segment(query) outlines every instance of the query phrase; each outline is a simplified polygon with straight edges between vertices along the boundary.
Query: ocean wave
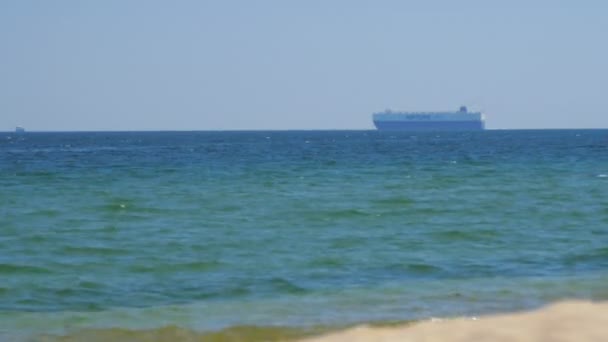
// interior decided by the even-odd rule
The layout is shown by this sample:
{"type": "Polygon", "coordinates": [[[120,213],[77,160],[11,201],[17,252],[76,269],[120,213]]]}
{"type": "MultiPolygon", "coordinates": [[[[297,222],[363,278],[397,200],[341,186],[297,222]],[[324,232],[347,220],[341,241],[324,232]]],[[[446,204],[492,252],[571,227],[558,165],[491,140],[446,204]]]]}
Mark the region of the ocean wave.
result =
{"type": "Polygon", "coordinates": [[[129,252],[129,250],[120,248],[109,247],[97,246],[88,246],[67,246],[63,247],[61,251],[69,255],[101,256],[122,255],[127,255],[129,252]]]}
{"type": "Polygon", "coordinates": [[[443,241],[447,240],[454,241],[478,241],[482,240],[491,239],[497,237],[501,234],[498,230],[474,230],[470,231],[464,230],[446,230],[432,233],[434,237],[438,239],[443,241]]]}
{"type": "Polygon", "coordinates": [[[196,272],[207,271],[219,268],[222,264],[217,261],[193,261],[191,262],[176,263],[166,264],[162,264],[158,263],[154,264],[134,264],[129,267],[129,270],[135,272],[151,272],[155,274],[159,274],[179,272],[189,272],[187,271],[196,272]]]}
{"type": "Polygon", "coordinates": [[[24,274],[48,274],[53,272],[47,268],[43,267],[29,265],[11,264],[2,263],[0,266],[0,275],[24,274]]]}
{"type": "Polygon", "coordinates": [[[608,266],[608,247],[603,247],[591,250],[585,253],[578,253],[569,255],[563,258],[563,263],[568,266],[575,267],[580,267],[584,265],[585,267],[598,268],[602,268],[608,266]]]}
{"type": "Polygon", "coordinates": [[[383,206],[396,207],[403,207],[411,205],[414,201],[412,199],[404,197],[391,197],[389,198],[385,198],[373,201],[373,203],[383,206]]]}
{"type": "Polygon", "coordinates": [[[435,273],[443,271],[444,270],[440,267],[434,265],[423,263],[414,263],[406,265],[405,269],[409,271],[414,273],[425,274],[435,273]]]}
{"type": "Polygon", "coordinates": [[[296,294],[309,292],[304,288],[299,286],[295,283],[286,279],[277,277],[269,280],[268,283],[276,290],[283,293],[296,294]]]}
{"type": "Polygon", "coordinates": [[[371,214],[367,212],[359,209],[340,209],[338,210],[330,210],[321,212],[321,214],[327,218],[349,218],[369,216],[371,214]]]}

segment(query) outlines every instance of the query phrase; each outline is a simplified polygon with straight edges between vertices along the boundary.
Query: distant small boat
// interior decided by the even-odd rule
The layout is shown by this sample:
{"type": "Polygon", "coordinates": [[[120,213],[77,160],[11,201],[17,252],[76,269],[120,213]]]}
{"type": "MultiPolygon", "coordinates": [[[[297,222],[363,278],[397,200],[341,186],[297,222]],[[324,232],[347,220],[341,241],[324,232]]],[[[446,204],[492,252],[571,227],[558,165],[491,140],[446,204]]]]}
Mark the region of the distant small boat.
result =
{"type": "Polygon", "coordinates": [[[18,133],[25,133],[25,128],[23,127],[18,126],[15,128],[15,132],[18,133]]]}

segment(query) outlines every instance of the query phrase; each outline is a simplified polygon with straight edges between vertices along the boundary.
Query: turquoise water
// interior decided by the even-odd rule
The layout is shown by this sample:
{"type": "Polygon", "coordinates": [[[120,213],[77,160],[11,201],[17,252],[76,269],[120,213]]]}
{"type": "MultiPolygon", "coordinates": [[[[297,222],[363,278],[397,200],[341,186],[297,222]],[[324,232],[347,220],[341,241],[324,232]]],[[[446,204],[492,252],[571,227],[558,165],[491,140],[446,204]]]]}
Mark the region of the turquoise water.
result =
{"type": "Polygon", "coordinates": [[[126,329],[153,332],[168,326],[190,332],[230,331],[236,327],[284,330],[343,326],[356,323],[419,319],[525,309],[564,298],[608,299],[608,160],[608,130],[549,130],[545,131],[490,131],[470,133],[409,133],[368,131],[55,133],[0,134],[0,337],[71,336],[92,329],[104,332],[126,329]]]}

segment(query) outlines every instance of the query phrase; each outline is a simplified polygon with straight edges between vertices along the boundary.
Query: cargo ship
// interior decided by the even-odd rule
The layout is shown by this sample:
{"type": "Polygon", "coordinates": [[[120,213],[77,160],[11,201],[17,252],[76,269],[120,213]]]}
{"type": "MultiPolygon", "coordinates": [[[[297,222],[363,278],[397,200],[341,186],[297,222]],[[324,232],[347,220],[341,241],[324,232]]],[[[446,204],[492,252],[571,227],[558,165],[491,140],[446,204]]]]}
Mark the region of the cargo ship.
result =
{"type": "Polygon", "coordinates": [[[477,131],[485,129],[485,125],[484,118],[481,112],[469,112],[464,105],[457,111],[421,112],[394,112],[390,110],[373,114],[373,123],[378,130],[409,131],[477,131]]]}

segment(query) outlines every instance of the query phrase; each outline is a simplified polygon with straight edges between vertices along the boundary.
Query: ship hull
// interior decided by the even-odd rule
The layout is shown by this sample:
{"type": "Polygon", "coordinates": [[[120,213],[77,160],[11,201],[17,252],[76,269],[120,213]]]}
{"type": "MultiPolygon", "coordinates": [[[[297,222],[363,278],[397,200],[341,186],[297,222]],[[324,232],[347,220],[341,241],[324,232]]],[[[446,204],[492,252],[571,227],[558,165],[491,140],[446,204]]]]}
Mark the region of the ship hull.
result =
{"type": "Polygon", "coordinates": [[[484,125],[483,121],[437,121],[433,122],[425,121],[376,121],[375,119],[374,124],[378,130],[393,131],[475,131],[484,130],[484,125]]]}

